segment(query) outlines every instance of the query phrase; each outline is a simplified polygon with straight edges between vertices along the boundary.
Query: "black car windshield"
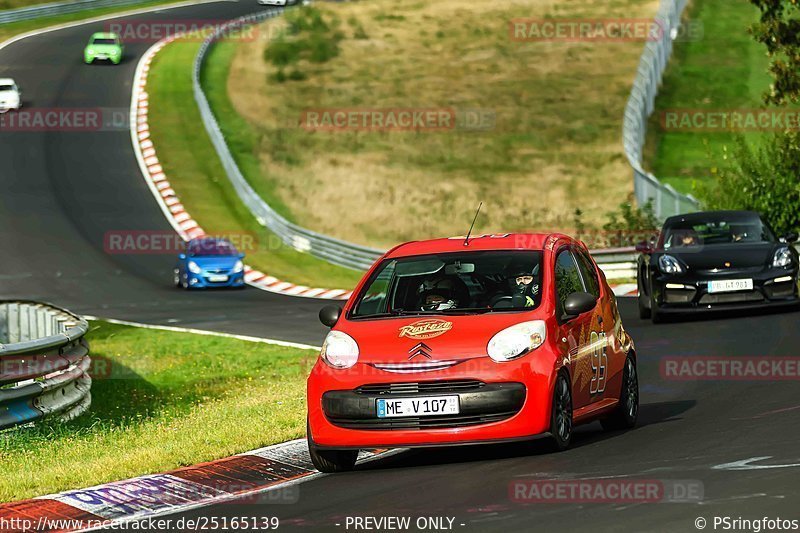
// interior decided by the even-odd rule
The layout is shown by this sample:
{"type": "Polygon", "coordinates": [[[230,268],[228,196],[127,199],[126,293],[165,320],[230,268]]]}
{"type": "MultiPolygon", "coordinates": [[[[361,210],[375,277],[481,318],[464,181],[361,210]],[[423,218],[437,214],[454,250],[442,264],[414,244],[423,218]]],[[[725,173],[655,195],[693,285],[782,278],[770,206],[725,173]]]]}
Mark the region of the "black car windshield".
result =
{"type": "Polygon", "coordinates": [[[11,91],[12,91],[15,89],[13,85],[0,85],[0,92],[11,91]]]}
{"type": "Polygon", "coordinates": [[[112,38],[95,38],[92,44],[99,45],[113,45],[117,44],[117,43],[116,39],[112,38]]]}
{"type": "Polygon", "coordinates": [[[664,249],[671,249],[695,246],[710,246],[723,244],[742,243],[775,242],[775,236],[768,226],[756,215],[730,214],[710,215],[706,218],[678,221],[670,224],[664,228],[663,243],[664,249]]]}
{"type": "Polygon", "coordinates": [[[535,309],[540,304],[541,253],[534,251],[479,251],[419,256],[385,260],[366,283],[365,288],[359,295],[349,316],[354,319],[375,318],[388,316],[466,314],[506,311],[521,311],[535,309]]]}
{"type": "Polygon", "coordinates": [[[237,255],[238,253],[235,247],[230,242],[226,241],[211,239],[201,239],[192,241],[188,244],[187,252],[189,256],[197,257],[198,256],[222,256],[237,255]]]}

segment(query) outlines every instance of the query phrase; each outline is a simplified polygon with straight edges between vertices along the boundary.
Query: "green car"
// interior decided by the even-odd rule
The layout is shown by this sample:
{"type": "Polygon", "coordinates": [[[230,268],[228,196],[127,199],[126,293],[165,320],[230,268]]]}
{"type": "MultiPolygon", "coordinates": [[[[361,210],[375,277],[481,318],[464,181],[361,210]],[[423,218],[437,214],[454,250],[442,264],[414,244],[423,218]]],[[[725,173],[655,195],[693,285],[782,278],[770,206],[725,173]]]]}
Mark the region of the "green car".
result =
{"type": "Polygon", "coordinates": [[[90,64],[97,60],[105,60],[110,61],[115,65],[121,62],[123,54],[123,47],[120,39],[118,35],[114,33],[109,33],[99,32],[92,35],[84,51],[84,63],[90,64]]]}

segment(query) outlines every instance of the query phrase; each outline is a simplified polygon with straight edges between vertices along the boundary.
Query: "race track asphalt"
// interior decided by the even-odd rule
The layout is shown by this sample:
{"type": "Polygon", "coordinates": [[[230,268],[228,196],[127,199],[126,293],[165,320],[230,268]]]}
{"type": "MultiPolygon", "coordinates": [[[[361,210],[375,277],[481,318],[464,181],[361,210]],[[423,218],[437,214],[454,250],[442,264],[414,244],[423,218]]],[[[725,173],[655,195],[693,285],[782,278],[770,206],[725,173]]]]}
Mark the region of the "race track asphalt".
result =
{"type": "MultiPolygon", "coordinates": [[[[346,517],[452,517],[455,531],[697,531],[695,520],[702,516],[713,531],[713,516],[800,519],[800,396],[797,381],[678,381],[666,379],[660,373],[661,359],[670,356],[704,356],[797,357],[800,344],[797,313],[719,316],[655,326],[635,318],[635,300],[625,300],[620,305],[628,329],[637,341],[642,401],[639,428],[625,433],[605,433],[596,423],[579,429],[573,449],[557,454],[548,453],[544,442],[409,451],[359,467],[352,473],[317,477],[299,485],[298,503],[282,505],[223,504],[187,512],[173,517],[278,516],[283,530],[355,531],[346,527],[346,517]],[[685,480],[703,488],[702,500],[690,503],[517,503],[509,497],[509,484],[518,479],[560,480],[603,479],[685,480]],[[739,470],[714,468],[724,464],[752,460],[739,470]]],[[[321,302],[269,294],[256,290],[187,293],[171,288],[172,258],[158,255],[109,255],[103,249],[105,232],[125,230],[170,231],[138,170],[127,130],[102,132],[0,132],[0,243],[0,297],[42,299],[83,313],[145,322],[196,327],[319,344],[325,331],[315,318],[321,302]]],[[[149,43],[128,44],[126,61],[118,67],[83,66],[80,51],[95,26],[66,29],[18,42],[0,51],[0,76],[14,76],[24,88],[26,106],[127,108],[135,63],[149,43]]],[[[164,20],[232,17],[255,10],[254,2],[225,2],[133,16],[137,20],[164,20]]]]}
{"type": "MultiPolygon", "coordinates": [[[[661,359],[670,356],[773,357],[798,357],[798,313],[721,316],[655,326],[636,317],[635,299],[625,299],[620,306],[626,326],[637,342],[642,402],[638,428],[628,432],[604,432],[598,422],[578,428],[573,448],[561,453],[550,453],[545,441],[407,451],[357,467],[355,472],[317,477],[300,484],[297,503],[265,505],[229,503],[168,516],[174,520],[203,517],[279,517],[282,531],[366,531],[346,522],[348,517],[410,517],[413,525],[419,517],[453,517],[454,531],[521,531],[696,532],[695,519],[703,517],[712,532],[714,516],[758,520],[764,517],[800,520],[800,403],[798,381],[677,381],[661,377],[661,359]],[[627,481],[637,479],[701,489],[689,503],[580,503],[562,499],[555,503],[518,503],[508,496],[511,483],[520,480],[575,480],[579,479],[627,481]],[[746,470],[716,469],[719,465],[763,457],[746,470]]],[[[410,531],[427,530],[411,526],[410,531]]]]}
{"type": "MultiPolygon", "coordinates": [[[[141,175],[126,127],[105,131],[12,131],[0,128],[0,300],[21,298],[47,301],[82,314],[157,324],[208,329],[320,345],[326,331],[315,316],[323,302],[267,293],[258,289],[183,292],[171,286],[175,255],[153,254],[108,254],[104,250],[106,232],[143,231],[173,233],[141,175]]],[[[126,57],[121,65],[83,65],[82,52],[90,34],[116,22],[131,23],[225,20],[263,9],[253,1],[219,2],[159,11],[59,30],[15,42],[0,50],[0,77],[15,77],[23,93],[23,107],[32,109],[73,108],[80,110],[104,109],[107,117],[113,109],[125,116],[130,104],[132,79],[139,58],[156,39],[126,43],[126,57]]]]}

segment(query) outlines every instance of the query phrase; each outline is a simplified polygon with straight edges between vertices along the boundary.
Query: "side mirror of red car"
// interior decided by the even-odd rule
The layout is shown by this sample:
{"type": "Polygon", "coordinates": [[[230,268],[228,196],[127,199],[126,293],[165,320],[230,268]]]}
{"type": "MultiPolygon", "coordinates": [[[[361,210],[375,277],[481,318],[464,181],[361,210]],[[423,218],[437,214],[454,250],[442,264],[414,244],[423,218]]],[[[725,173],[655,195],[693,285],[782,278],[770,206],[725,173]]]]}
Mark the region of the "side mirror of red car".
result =
{"type": "Polygon", "coordinates": [[[322,324],[330,328],[334,327],[338,321],[340,317],[342,309],[338,306],[333,305],[329,305],[322,308],[319,313],[319,318],[322,324]]]}
{"type": "Polygon", "coordinates": [[[645,253],[650,253],[652,250],[650,243],[647,241],[641,241],[635,245],[635,248],[636,252],[645,253]]]}
{"type": "Polygon", "coordinates": [[[569,295],[566,299],[564,305],[564,310],[565,318],[570,319],[592,310],[596,307],[597,300],[594,295],[584,292],[576,292],[569,295]]]}

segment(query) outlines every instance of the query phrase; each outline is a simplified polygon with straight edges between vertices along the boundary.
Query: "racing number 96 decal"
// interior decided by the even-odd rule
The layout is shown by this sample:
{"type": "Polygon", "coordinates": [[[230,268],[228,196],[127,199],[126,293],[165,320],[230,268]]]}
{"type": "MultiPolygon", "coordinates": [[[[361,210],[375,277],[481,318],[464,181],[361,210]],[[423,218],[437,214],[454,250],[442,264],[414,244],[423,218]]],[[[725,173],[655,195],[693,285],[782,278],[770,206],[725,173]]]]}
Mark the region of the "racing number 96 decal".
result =
{"type": "Polygon", "coordinates": [[[604,392],[606,385],[607,368],[608,364],[607,351],[607,341],[605,332],[600,332],[592,331],[590,335],[591,359],[591,364],[593,373],[590,388],[590,394],[596,394],[604,392]]]}

